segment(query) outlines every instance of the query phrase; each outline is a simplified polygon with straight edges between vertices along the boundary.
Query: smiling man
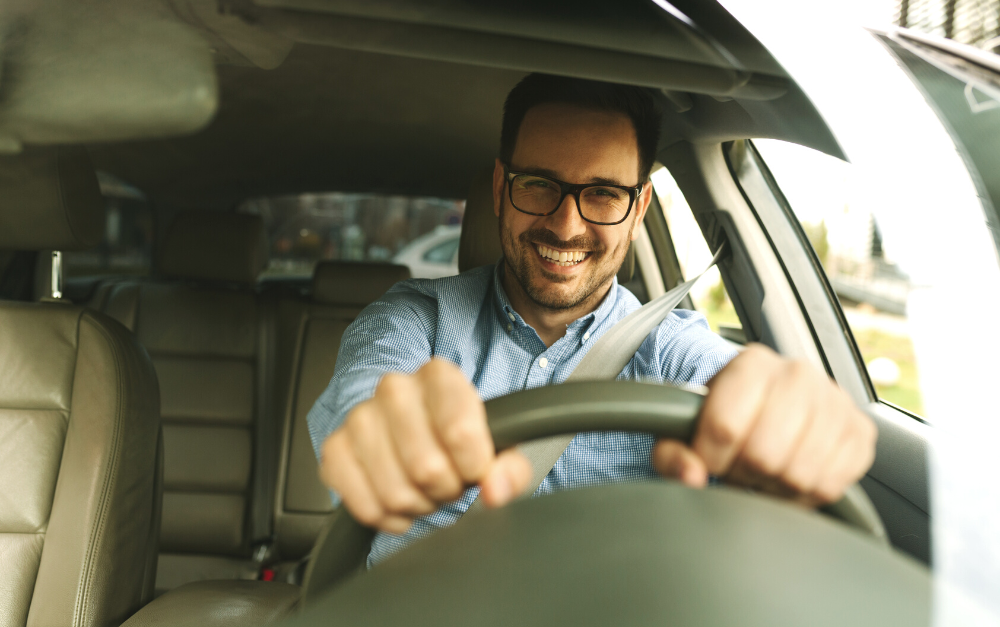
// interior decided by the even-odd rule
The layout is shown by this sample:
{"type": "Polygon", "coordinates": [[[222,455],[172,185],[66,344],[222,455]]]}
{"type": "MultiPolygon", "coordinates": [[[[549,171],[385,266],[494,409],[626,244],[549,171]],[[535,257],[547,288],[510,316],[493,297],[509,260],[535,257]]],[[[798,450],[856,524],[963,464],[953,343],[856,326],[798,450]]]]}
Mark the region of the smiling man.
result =
{"type": "MultiPolygon", "coordinates": [[[[532,469],[516,449],[494,453],[482,401],[516,391],[564,381],[599,337],[641,304],[616,281],[616,274],[654,193],[649,178],[657,146],[661,118],[651,93],[640,88],[532,74],[512,89],[505,104],[500,153],[493,174],[494,211],[498,215],[503,257],[497,264],[443,279],[403,281],[369,306],[345,332],[333,379],[309,414],[310,431],[320,462],[322,479],[359,521],[379,529],[368,560],[371,565],[416,538],[457,521],[481,491],[486,506],[501,506],[527,489],[532,469]]],[[[600,432],[577,434],[536,491],[537,495],[577,486],[669,476],[701,488],[713,474],[731,483],[786,496],[810,505],[834,501],[873,463],[875,427],[824,374],[803,363],[785,360],[763,346],[752,345],[738,355],[693,312],[676,310],[648,336],[619,378],[708,385],[709,393],[691,446],[642,434],[600,432]]]]}

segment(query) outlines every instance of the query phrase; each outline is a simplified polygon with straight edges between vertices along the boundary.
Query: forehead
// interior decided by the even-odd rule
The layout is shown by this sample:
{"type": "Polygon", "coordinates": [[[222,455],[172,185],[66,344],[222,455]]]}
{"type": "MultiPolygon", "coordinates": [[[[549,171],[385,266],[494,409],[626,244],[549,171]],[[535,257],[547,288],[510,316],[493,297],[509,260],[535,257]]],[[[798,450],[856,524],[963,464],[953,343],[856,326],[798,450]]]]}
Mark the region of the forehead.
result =
{"type": "Polygon", "coordinates": [[[639,163],[637,136],[631,119],[625,113],[592,109],[564,103],[544,103],[528,110],[520,127],[512,157],[514,164],[521,167],[543,167],[559,172],[574,181],[580,176],[615,176],[634,179],[639,163]]]}

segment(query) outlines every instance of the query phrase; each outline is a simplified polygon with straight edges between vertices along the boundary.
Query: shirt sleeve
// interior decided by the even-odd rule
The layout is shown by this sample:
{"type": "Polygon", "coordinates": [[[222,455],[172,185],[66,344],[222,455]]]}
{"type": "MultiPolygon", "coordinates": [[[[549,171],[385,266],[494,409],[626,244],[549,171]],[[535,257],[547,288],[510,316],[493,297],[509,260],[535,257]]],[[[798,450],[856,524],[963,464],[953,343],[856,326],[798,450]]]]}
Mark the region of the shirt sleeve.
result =
{"type": "Polygon", "coordinates": [[[403,284],[393,288],[379,300],[368,306],[346,329],[342,338],[333,377],[310,411],[307,417],[311,441],[317,458],[321,460],[321,447],[326,437],[342,424],[350,410],[357,404],[371,398],[382,376],[389,372],[413,373],[431,358],[433,338],[428,330],[433,328],[435,302],[424,295],[407,289],[403,284]]]}
{"type": "Polygon", "coordinates": [[[734,346],[712,331],[703,315],[690,310],[674,310],[661,324],[655,336],[656,347],[653,352],[657,357],[663,379],[677,384],[704,385],[738,354],[734,346]]]}

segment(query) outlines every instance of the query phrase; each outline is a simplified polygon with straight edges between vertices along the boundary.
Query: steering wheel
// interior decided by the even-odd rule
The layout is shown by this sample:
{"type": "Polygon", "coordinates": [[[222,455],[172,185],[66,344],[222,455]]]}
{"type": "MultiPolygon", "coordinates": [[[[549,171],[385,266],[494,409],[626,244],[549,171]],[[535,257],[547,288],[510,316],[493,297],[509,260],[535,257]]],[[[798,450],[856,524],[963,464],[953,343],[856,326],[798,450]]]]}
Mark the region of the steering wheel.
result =
{"type": "MultiPolygon", "coordinates": [[[[517,392],[485,402],[489,426],[497,451],[526,441],[575,432],[608,430],[650,433],[658,438],[670,438],[688,442],[692,439],[703,400],[703,394],[669,385],[619,381],[580,381],[517,392]]],[[[359,523],[340,505],[317,541],[303,582],[302,605],[307,604],[335,586],[346,577],[365,568],[366,560],[375,531],[359,523]]],[[[852,485],[837,503],[824,507],[821,511],[873,537],[880,543],[888,544],[884,527],[868,496],[858,485],[852,485]]]]}

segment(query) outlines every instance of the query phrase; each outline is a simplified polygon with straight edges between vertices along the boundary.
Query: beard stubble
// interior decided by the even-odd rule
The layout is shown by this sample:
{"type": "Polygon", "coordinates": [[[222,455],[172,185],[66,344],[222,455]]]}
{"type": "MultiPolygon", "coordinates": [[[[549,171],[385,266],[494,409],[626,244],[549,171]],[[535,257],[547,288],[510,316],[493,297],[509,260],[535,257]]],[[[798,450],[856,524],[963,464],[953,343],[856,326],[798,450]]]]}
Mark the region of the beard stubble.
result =
{"type": "Polygon", "coordinates": [[[510,229],[506,227],[504,217],[509,209],[502,206],[499,224],[501,241],[507,270],[511,272],[527,296],[539,306],[552,310],[566,310],[579,306],[610,281],[620,268],[630,242],[635,221],[631,222],[625,239],[617,243],[614,249],[610,251],[597,239],[580,236],[567,240],[561,240],[547,229],[531,229],[522,233],[515,240],[510,229]],[[587,263],[591,266],[584,276],[579,277],[580,284],[571,294],[559,294],[545,283],[567,283],[571,277],[546,271],[538,265],[530,262],[530,255],[538,255],[533,244],[537,243],[555,248],[584,250],[589,251],[587,263]]]}

